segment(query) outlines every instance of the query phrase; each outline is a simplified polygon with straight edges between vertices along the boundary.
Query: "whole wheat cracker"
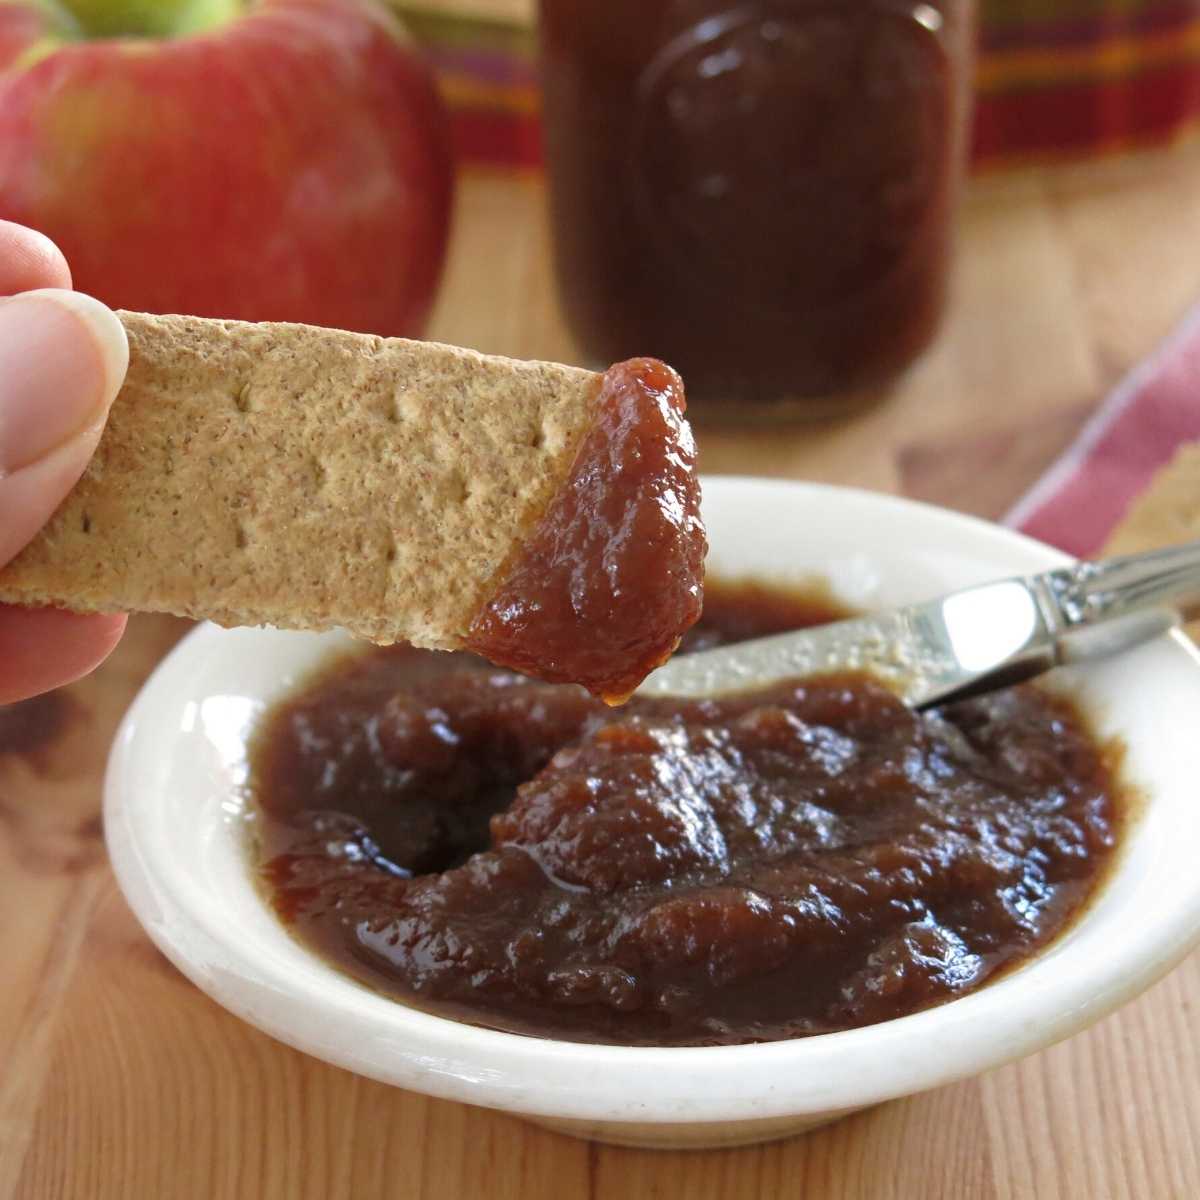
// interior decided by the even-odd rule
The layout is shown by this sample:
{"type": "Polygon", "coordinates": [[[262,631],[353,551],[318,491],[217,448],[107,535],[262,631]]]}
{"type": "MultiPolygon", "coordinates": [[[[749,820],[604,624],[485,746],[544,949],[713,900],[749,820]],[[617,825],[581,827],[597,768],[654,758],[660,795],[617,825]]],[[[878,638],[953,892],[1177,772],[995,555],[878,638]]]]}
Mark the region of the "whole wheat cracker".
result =
{"type": "Polygon", "coordinates": [[[572,367],[487,356],[455,347],[288,324],[261,324],[121,312],[130,343],[129,372],[88,470],[41,533],[0,574],[0,601],[89,611],[153,611],[240,625],[266,624],[318,631],[338,625],[376,642],[403,640],[427,647],[457,649],[509,556],[561,487],[595,412],[599,375],[572,367]]]}

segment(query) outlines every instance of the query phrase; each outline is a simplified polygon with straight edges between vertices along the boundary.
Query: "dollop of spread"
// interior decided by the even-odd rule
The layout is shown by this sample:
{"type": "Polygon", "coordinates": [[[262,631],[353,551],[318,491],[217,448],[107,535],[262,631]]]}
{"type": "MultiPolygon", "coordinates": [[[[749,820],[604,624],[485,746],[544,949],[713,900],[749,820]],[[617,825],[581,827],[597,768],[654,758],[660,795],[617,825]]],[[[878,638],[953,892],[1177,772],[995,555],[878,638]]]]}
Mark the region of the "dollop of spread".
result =
{"type": "Polygon", "coordinates": [[[652,669],[665,661],[700,614],[706,541],[701,520],[695,444],[686,419],[683,386],[677,374],[657,360],[641,358],[611,366],[601,380],[595,422],[583,440],[568,479],[513,562],[506,566],[497,590],[472,623],[466,647],[492,662],[552,682],[576,682],[613,704],[623,701],[652,669]]]}
{"type": "MultiPolygon", "coordinates": [[[[257,740],[252,773],[258,808],[259,872],[277,910],[301,941],[363,983],[407,1003],[465,1021],[533,1035],[628,1044],[721,1044],[795,1037],[885,1021],[961,995],[1021,961],[1063,929],[1092,893],[1112,853],[1121,813],[1110,757],[1069,702],[1028,686],[917,715],[866,675],[814,677],[735,696],[691,702],[636,698],[616,713],[577,687],[540,683],[471,658],[394,648],[374,651],[335,666],[271,714],[257,740]]],[[[705,615],[684,648],[770,633],[835,615],[781,593],[709,584],[705,615]]]]}

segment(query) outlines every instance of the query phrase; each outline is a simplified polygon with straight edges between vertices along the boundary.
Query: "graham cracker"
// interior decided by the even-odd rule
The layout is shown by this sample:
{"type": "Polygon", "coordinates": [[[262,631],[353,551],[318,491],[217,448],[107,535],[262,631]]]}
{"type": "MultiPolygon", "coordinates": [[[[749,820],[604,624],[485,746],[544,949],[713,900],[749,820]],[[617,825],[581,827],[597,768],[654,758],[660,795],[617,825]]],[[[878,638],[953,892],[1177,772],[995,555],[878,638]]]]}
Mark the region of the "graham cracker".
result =
{"type": "Polygon", "coordinates": [[[594,414],[600,376],[577,368],[487,356],[455,347],[288,324],[260,324],[122,312],[131,347],[129,373],[88,470],[43,531],[0,574],[0,601],[92,612],[146,611],[209,619],[226,626],[259,624],[318,631],[337,626],[377,642],[406,641],[433,648],[457,649],[511,553],[562,486],[594,414]]]}

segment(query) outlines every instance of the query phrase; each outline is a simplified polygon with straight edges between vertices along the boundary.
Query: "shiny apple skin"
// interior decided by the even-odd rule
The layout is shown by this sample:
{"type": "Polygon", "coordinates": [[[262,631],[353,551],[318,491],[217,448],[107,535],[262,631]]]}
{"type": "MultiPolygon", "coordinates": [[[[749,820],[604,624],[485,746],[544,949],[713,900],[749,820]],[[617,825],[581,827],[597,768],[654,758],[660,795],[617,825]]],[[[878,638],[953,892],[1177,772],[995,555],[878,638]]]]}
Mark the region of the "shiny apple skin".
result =
{"type": "Polygon", "coordinates": [[[38,228],[56,241],[71,263],[76,286],[116,307],[244,319],[300,321],[388,335],[419,335],[424,327],[444,262],[454,178],[446,117],[429,74],[399,24],[381,7],[357,0],[264,0],[218,30],[172,40],[113,39],[56,44],[40,41],[41,19],[20,4],[0,4],[0,216],[38,228]]]}

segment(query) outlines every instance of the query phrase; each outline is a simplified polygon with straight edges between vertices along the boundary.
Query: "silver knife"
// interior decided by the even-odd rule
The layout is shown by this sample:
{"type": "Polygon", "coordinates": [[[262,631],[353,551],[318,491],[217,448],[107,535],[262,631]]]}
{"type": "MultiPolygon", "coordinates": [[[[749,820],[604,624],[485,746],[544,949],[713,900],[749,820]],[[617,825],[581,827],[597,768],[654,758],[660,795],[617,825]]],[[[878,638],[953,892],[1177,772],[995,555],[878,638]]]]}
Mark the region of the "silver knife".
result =
{"type": "Polygon", "coordinates": [[[1176,547],[1075,565],[1038,574],[987,583],[904,608],[673,658],[643,681],[637,695],[694,697],[743,690],[805,675],[865,670],[884,681],[911,707],[920,708],[1001,688],[1043,673],[1053,667],[1112,655],[1158,635],[1200,613],[1200,540],[1176,547]]]}

